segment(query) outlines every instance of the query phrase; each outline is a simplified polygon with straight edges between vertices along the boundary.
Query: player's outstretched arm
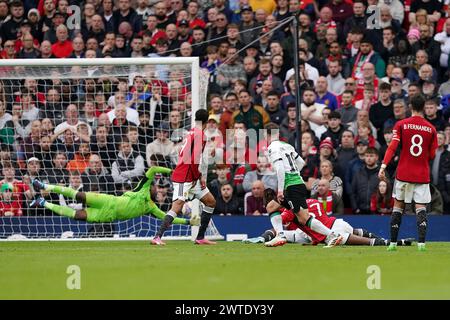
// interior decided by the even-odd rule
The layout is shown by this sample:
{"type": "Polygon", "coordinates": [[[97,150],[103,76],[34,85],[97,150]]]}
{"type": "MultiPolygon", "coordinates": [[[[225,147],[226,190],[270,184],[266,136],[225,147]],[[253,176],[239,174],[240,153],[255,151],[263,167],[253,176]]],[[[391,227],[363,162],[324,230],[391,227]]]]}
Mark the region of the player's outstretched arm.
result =
{"type": "Polygon", "coordinates": [[[157,166],[153,166],[148,169],[146,173],[146,177],[151,181],[153,180],[155,174],[159,173],[164,174],[169,174],[173,171],[171,169],[164,167],[157,166]]]}

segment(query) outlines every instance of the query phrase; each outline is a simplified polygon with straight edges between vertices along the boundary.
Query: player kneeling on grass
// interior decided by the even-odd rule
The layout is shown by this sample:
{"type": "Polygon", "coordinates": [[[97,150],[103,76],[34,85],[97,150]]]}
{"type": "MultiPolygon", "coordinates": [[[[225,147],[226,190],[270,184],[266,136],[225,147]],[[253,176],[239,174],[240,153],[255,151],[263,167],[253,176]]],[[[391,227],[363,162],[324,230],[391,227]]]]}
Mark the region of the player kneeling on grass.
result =
{"type": "MultiPolygon", "coordinates": [[[[334,232],[343,235],[343,240],[340,245],[357,245],[380,246],[386,246],[390,242],[364,229],[356,229],[342,219],[337,219],[334,217],[329,217],[323,210],[321,203],[315,199],[307,199],[308,210],[310,215],[313,216],[334,232]]],[[[283,224],[285,229],[284,234],[289,243],[310,244],[316,245],[322,243],[328,244],[327,238],[308,227],[300,224],[297,218],[291,210],[283,209],[281,215],[283,224]]],[[[247,239],[242,242],[246,243],[264,243],[272,240],[275,236],[275,231],[272,229],[265,232],[259,237],[247,239]]],[[[266,207],[276,196],[275,191],[271,189],[265,189],[265,199],[266,207]]],[[[411,245],[413,239],[403,239],[397,242],[400,245],[411,245]]]]}
{"type": "Polygon", "coordinates": [[[270,215],[271,223],[277,233],[274,239],[264,244],[270,248],[283,245],[288,241],[284,235],[282,221],[279,210],[283,207],[292,210],[302,225],[310,227],[314,231],[327,237],[328,247],[332,247],[340,244],[343,239],[341,235],[335,233],[321,222],[308,214],[308,207],[306,202],[307,194],[307,190],[300,173],[305,163],[303,159],[297,153],[293,147],[289,144],[279,141],[279,126],[273,123],[270,123],[265,127],[267,135],[269,159],[277,174],[278,191],[276,199],[274,199],[269,203],[271,210],[267,205],[267,211],[270,215]]]}
{"type": "MultiPolygon", "coordinates": [[[[64,206],[57,205],[46,201],[43,197],[36,198],[31,204],[32,207],[40,206],[48,209],[59,215],[65,216],[77,220],[84,220],[91,223],[104,223],[116,221],[126,220],[149,214],[151,214],[160,219],[164,219],[165,213],[161,211],[151,199],[151,184],[156,173],[169,174],[171,169],[160,167],[151,167],[135,189],[120,196],[116,196],[89,192],[79,192],[71,188],[55,185],[45,184],[35,178],[32,183],[36,192],[42,190],[59,194],[72,199],[75,199],[87,207],[84,209],[77,210],[64,206]]],[[[184,219],[178,218],[172,223],[187,225],[199,225],[198,219],[184,219]]]]}
{"type": "Polygon", "coordinates": [[[206,143],[204,132],[208,121],[209,115],[206,110],[200,109],[195,114],[196,126],[190,130],[184,139],[183,145],[179,153],[179,158],[178,163],[172,174],[172,179],[174,187],[172,207],[165,217],[157,233],[150,243],[153,245],[166,245],[161,239],[164,233],[171,225],[176,216],[181,213],[183,207],[186,200],[196,198],[200,200],[204,205],[203,211],[201,215],[201,223],[195,244],[202,245],[211,245],[216,243],[205,238],[205,233],[209,223],[216,204],[215,198],[211,193],[206,186],[206,177],[208,161],[203,153],[206,143]]]}

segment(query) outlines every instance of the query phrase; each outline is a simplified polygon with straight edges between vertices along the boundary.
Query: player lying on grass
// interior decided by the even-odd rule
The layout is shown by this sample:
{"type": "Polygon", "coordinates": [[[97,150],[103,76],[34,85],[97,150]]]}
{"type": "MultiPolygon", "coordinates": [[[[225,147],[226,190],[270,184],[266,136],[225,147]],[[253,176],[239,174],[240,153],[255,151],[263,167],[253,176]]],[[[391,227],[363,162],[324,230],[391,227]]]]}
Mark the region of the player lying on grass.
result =
{"type": "MultiPolygon", "coordinates": [[[[86,208],[78,210],[48,202],[43,198],[39,197],[34,200],[30,206],[37,206],[44,207],[59,215],[78,220],[83,220],[92,223],[104,223],[131,219],[141,216],[151,214],[160,219],[164,219],[165,213],[161,211],[151,199],[151,194],[150,187],[156,173],[169,174],[171,169],[160,167],[151,167],[146,173],[145,177],[140,181],[136,188],[132,191],[127,192],[121,196],[117,196],[88,192],[79,192],[70,188],[57,185],[46,184],[36,179],[31,182],[36,192],[42,190],[59,194],[81,202],[86,208]]],[[[187,225],[199,225],[199,218],[186,219],[178,218],[172,223],[187,225]]]]}
{"type": "Polygon", "coordinates": [[[287,241],[284,235],[283,225],[279,210],[283,207],[291,210],[296,216],[300,224],[307,226],[316,232],[327,237],[327,242],[329,247],[339,245],[343,238],[341,235],[337,234],[331,230],[320,221],[309,214],[306,201],[307,195],[307,190],[300,173],[305,163],[305,162],[290,144],[279,141],[279,126],[273,123],[269,123],[265,128],[267,133],[268,149],[269,159],[277,174],[278,190],[276,198],[269,203],[272,209],[267,208],[267,211],[270,215],[272,225],[277,233],[275,238],[264,245],[271,247],[284,245],[287,241]]]}
{"type": "MultiPolygon", "coordinates": [[[[356,229],[342,219],[337,219],[334,217],[329,217],[323,210],[322,206],[318,200],[312,199],[307,199],[308,208],[309,214],[314,216],[333,231],[342,235],[343,239],[340,245],[357,245],[380,246],[386,246],[390,242],[364,229],[356,229]]],[[[293,214],[291,210],[283,209],[281,215],[283,224],[285,228],[284,235],[289,243],[310,244],[316,245],[320,243],[328,244],[325,236],[315,232],[310,228],[299,223],[297,217],[293,214]]],[[[272,240],[275,236],[275,230],[271,229],[264,232],[261,236],[244,240],[243,243],[264,243],[272,240]]],[[[265,200],[266,206],[270,201],[276,197],[275,191],[271,189],[265,189],[265,200]]],[[[413,239],[403,239],[397,242],[400,245],[411,245],[413,239]]]]}

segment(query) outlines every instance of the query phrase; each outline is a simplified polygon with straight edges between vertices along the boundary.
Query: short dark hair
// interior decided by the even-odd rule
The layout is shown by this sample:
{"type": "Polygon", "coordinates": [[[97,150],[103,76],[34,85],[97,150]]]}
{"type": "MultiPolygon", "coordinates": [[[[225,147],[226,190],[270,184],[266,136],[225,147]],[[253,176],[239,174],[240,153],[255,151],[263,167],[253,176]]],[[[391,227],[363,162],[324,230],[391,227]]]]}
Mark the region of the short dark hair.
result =
{"type": "Polygon", "coordinates": [[[333,111],[328,115],[328,119],[341,119],[341,115],[340,113],[336,111],[333,111]]]}
{"type": "Polygon", "coordinates": [[[378,156],[379,156],[379,152],[376,148],[372,147],[368,147],[365,153],[366,154],[374,154],[378,156]]]}
{"type": "Polygon", "coordinates": [[[228,92],[224,97],[224,99],[226,99],[231,96],[233,96],[237,99],[238,97],[236,93],[232,91],[228,92]]]}
{"type": "Polygon", "coordinates": [[[395,31],[393,27],[392,26],[388,26],[388,27],[383,28],[383,30],[390,30],[395,36],[395,31]]]}
{"type": "Polygon", "coordinates": [[[345,129],[342,134],[343,134],[346,132],[352,133],[351,134],[353,138],[355,135],[353,131],[348,129],[345,129]]]}
{"type": "Polygon", "coordinates": [[[10,8],[15,7],[24,7],[23,2],[19,0],[15,0],[10,3],[10,8]]]}
{"type": "Polygon", "coordinates": [[[239,93],[239,95],[243,93],[248,93],[246,94],[250,95],[250,92],[248,90],[244,89],[242,89],[239,93]]]}
{"type": "Polygon", "coordinates": [[[264,126],[264,129],[267,130],[267,135],[269,135],[269,136],[273,134],[273,132],[278,132],[279,134],[279,126],[275,123],[271,122],[264,126]]]}
{"type": "Polygon", "coordinates": [[[268,188],[264,190],[264,201],[266,207],[271,200],[277,201],[276,196],[276,194],[274,190],[270,188],[268,188]]]}
{"type": "Polygon", "coordinates": [[[243,124],[246,129],[247,129],[247,127],[246,123],[242,120],[236,120],[234,123],[234,125],[239,124],[243,124]]]}
{"type": "Polygon", "coordinates": [[[307,87],[303,89],[303,93],[308,92],[306,91],[310,91],[314,93],[315,95],[316,93],[316,92],[313,87],[308,87],[310,86],[307,87]]]}
{"type": "Polygon", "coordinates": [[[268,92],[267,96],[277,96],[279,99],[279,94],[275,91],[271,90],[273,91],[268,92]]]}
{"type": "Polygon", "coordinates": [[[385,90],[386,90],[390,91],[391,89],[391,85],[389,83],[383,82],[382,82],[379,87],[379,89],[380,91],[385,90]]]}
{"type": "Polygon", "coordinates": [[[419,112],[423,112],[425,103],[425,100],[423,96],[419,94],[414,96],[413,96],[410,101],[411,107],[413,111],[419,112]]]}
{"type": "Polygon", "coordinates": [[[201,121],[202,124],[206,124],[208,121],[208,119],[209,115],[207,110],[203,109],[200,109],[196,111],[195,116],[195,121],[201,121]]]}
{"type": "MultiPolygon", "coordinates": [[[[198,26],[194,26],[196,27],[192,28],[192,31],[198,31],[199,30],[203,32],[204,34],[205,32],[205,31],[202,27],[198,26]]],[[[194,1],[189,1],[192,2],[194,1]]]]}
{"type": "Polygon", "coordinates": [[[346,90],[342,93],[345,94],[351,94],[353,96],[354,95],[353,91],[349,90],[346,90]]]}
{"type": "Polygon", "coordinates": [[[295,103],[293,102],[289,102],[287,105],[286,109],[289,110],[287,109],[295,108],[293,109],[297,110],[297,107],[295,103]]]}
{"type": "Polygon", "coordinates": [[[225,186],[230,186],[233,192],[234,192],[234,188],[232,184],[229,182],[225,182],[225,183],[221,185],[220,189],[223,190],[221,189],[225,186]]]}

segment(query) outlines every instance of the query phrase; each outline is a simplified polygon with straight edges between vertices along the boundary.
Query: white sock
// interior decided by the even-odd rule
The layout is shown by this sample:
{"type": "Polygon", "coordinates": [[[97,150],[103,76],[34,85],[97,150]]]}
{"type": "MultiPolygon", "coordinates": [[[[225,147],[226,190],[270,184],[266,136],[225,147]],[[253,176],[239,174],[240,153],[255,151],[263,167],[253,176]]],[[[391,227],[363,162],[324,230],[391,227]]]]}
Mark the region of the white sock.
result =
{"type": "Polygon", "coordinates": [[[324,225],[323,224],[323,223],[316,219],[315,218],[311,218],[310,228],[314,231],[323,235],[327,236],[332,233],[332,231],[324,225]]]}
{"type": "Polygon", "coordinates": [[[174,218],[178,217],[177,216],[177,213],[172,210],[171,209],[168,213],[167,211],[167,215],[172,216],[174,218]]]}
{"type": "Polygon", "coordinates": [[[283,234],[283,229],[282,218],[280,214],[276,214],[278,215],[275,215],[270,218],[272,225],[275,230],[277,234],[283,234]]]}
{"type": "Polygon", "coordinates": [[[311,239],[308,237],[309,236],[299,229],[295,230],[285,230],[284,232],[284,236],[285,236],[288,243],[308,244],[312,243],[311,242],[311,239]]]}

